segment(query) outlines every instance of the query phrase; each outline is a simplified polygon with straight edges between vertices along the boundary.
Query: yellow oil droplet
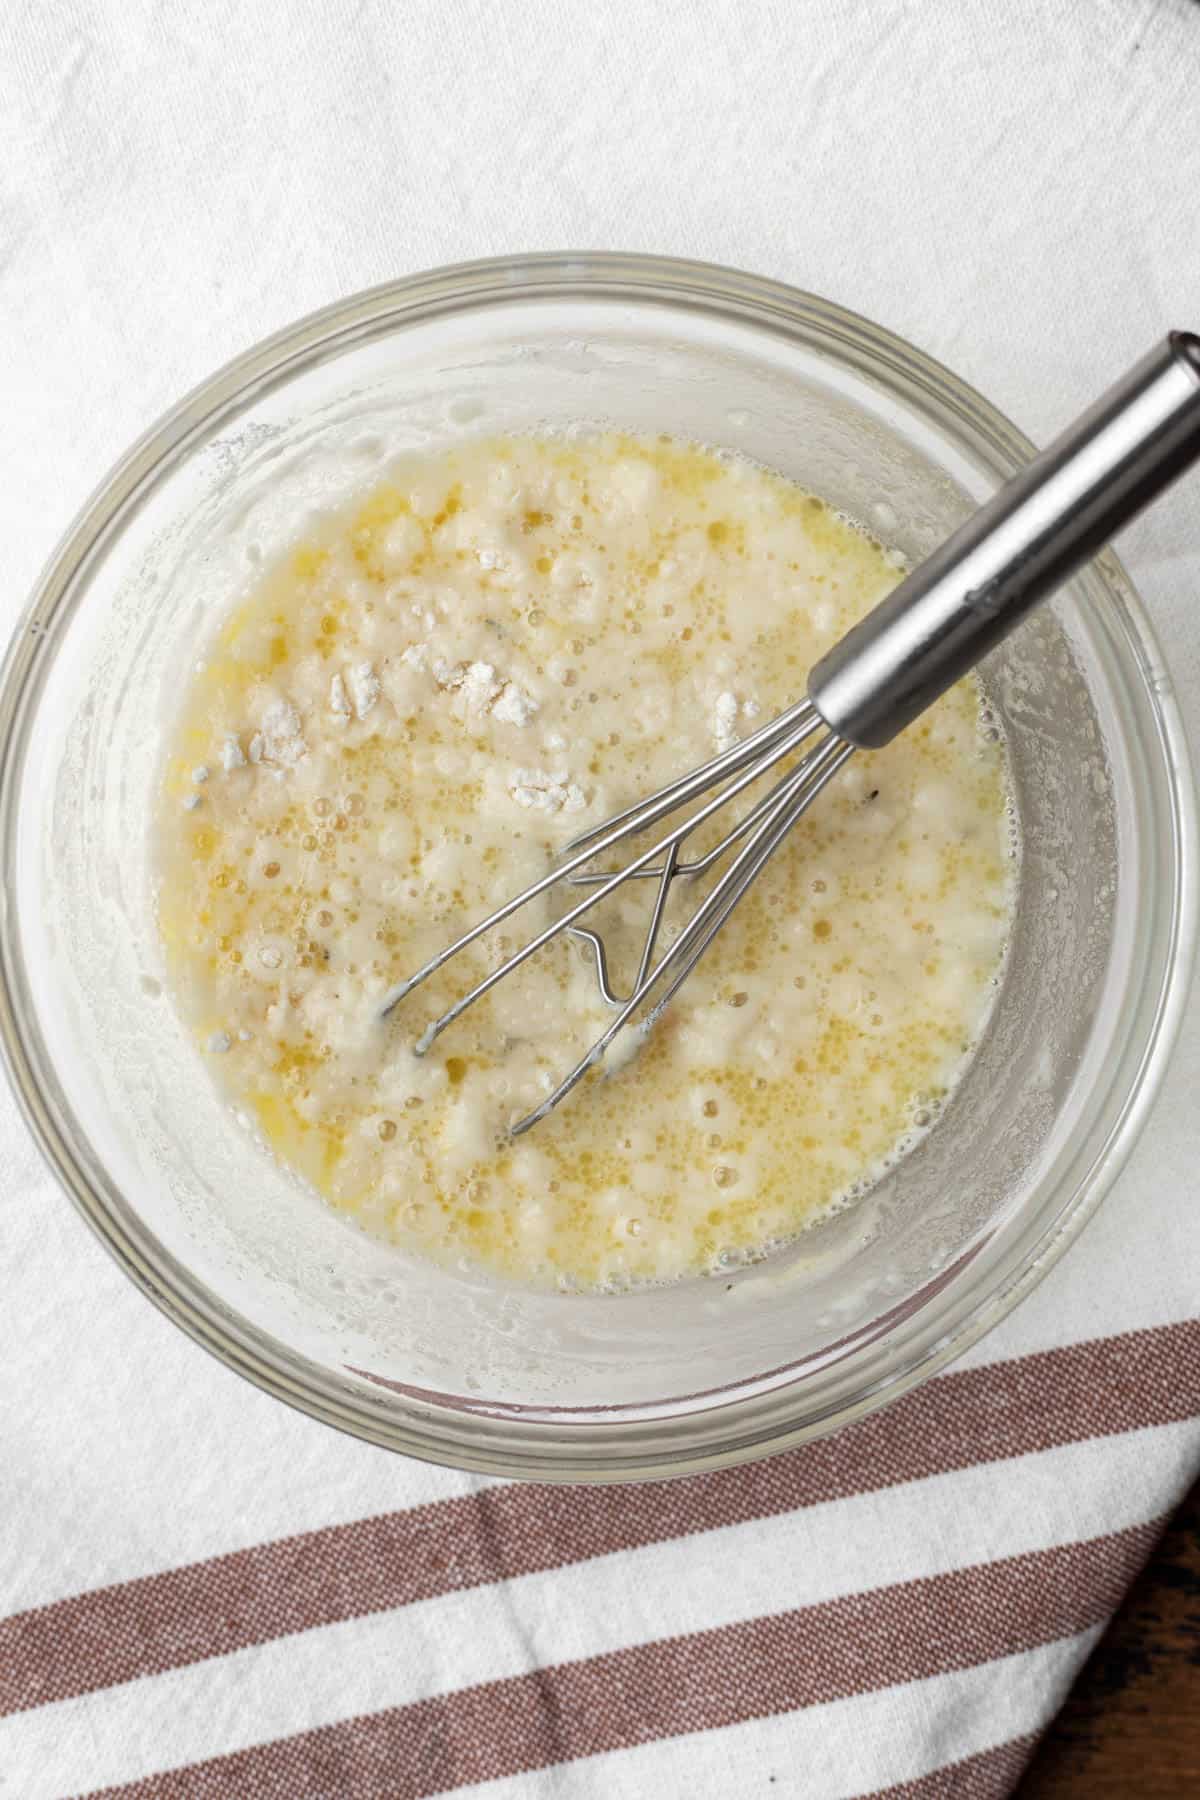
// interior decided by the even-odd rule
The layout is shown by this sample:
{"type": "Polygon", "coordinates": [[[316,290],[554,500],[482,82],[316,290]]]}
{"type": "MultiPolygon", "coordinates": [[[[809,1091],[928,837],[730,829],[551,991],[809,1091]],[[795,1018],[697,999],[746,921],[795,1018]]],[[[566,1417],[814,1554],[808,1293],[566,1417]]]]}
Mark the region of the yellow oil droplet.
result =
{"type": "Polygon", "coordinates": [[[301,546],[292,554],[291,565],[293,575],[302,580],[312,579],[321,573],[328,560],[328,552],[319,546],[301,546]]]}

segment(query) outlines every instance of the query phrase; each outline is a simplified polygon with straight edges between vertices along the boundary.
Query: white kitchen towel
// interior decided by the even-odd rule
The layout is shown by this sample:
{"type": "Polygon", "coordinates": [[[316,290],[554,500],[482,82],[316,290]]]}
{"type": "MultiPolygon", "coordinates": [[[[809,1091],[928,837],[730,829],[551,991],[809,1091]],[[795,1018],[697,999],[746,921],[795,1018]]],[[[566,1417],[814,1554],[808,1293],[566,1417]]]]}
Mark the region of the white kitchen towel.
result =
{"type": "MultiPolygon", "coordinates": [[[[1161,1101],[1132,1162],[1084,1238],[1022,1307],[947,1375],[839,1436],[749,1469],[632,1491],[527,1488],[415,1465],[338,1436],[246,1386],[167,1325],[106,1258],[46,1174],[7,1097],[0,1099],[0,1794],[22,1800],[106,1790],[148,1796],[582,1796],[993,1796],[1012,1790],[1030,1750],[1200,1461],[1200,1018],[1193,1006],[1161,1101]]],[[[675,252],[745,266],[826,294],[912,337],[1044,439],[1170,325],[1200,326],[1200,8],[1189,0],[794,0],[391,3],[381,0],[7,0],[0,13],[0,603],[9,622],[66,520],[126,443],[210,368],[296,315],[359,287],[443,261],[531,248],[602,247],[675,252]]],[[[1120,545],[1158,628],[1195,739],[1200,723],[1200,480],[1166,498],[1120,545]]]]}

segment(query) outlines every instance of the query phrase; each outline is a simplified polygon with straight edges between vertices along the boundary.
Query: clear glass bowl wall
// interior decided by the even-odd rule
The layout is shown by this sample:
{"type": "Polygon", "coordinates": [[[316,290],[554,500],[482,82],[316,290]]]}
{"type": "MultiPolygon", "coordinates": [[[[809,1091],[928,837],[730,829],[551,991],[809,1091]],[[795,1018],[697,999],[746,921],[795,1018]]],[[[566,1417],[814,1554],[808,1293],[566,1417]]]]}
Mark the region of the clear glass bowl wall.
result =
{"type": "Polygon", "coordinates": [[[144,1289],[189,1331],[246,1375],[318,1416],[388,1446],[465,1466],[542,1478],[597,1479],[663,1474],[759,1454],[853,1417],[930,1373],[1005,1311],[1073,1235],[1123,1158],[1146,1108],[1181,1000],[1193,907],[1194,846],[1180,730],[1156,649],[1120,568],[1104,558],[988,660],[983,676],[1011,744],[1023,847],[1016,934],[990,1028],[966,1079],[926,1140],[866,1198],[765,1263],[718,1279],[612,1298],[524,1292],[436,1268],[363,1236],[295,1183],[232,1118],[171,1008],[153,916],[150,825],[162,728],[214,622],[309,515],[379,477],[394,452],[491,432],[602,424],[676,433],[740,451],[796,478],[916,560],[932,548],[1017,465],[1028,446],[979,396],[895,338],[815,298],[724,271],[647,259],[546,257],[446,271],[350,300],[267,343],[199,389],[129,455],[59,549],[8,662],[3,695],[3,1031],[20,1098],[69,1192],[144,1289]]]}

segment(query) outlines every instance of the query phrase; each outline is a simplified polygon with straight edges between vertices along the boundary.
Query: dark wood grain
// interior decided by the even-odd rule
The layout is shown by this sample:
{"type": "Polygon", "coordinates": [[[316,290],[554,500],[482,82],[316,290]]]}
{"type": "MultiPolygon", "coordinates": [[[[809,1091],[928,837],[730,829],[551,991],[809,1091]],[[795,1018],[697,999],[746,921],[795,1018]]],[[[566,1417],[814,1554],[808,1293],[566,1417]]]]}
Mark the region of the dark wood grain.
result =
{"type": "Polygon", "coordinates": [[[1175,1800],[1200,1795],[1200,1482],[1174,1519],[1154,1557],[1081,1673],[1069,1699],[1036,1754],[1018,1790],[1018,1800],[1150,1800],[1175,1800]]]}

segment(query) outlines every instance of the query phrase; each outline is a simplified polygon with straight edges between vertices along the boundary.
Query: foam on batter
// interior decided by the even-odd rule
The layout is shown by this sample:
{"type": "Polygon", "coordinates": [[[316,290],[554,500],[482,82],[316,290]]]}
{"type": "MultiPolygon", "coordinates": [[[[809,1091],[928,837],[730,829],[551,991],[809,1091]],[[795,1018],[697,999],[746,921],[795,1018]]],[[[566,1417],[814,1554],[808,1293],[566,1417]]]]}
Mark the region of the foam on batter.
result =
{"type": "MultiPolygon", "coordinates": [[[[537,1104],[610,1020],[581,947],[560,941],[502,984],[418,1059],[411,1048],[427,1021],[552,914],[537,906],[461,956],[380,1024],[383,996],[461,929],[540,873],[570,836],[731,744],[803,693],[809,666],[897,580],[897,560],[826,506],[771,472],[685,444],[604,435],[585,440],[496,439],[396,464],[388,481],[295,548],[226,620],[183,698],[162,787],[160,919],[176,994],[214,1076],[281,1158],[363,1226],[441,1259],[466,1259],[518,1280],[592,1287],[674,1279],[760,1255],[860,1189],[922,1129],[962,1069],[987,1015],[1010,923],[1013,861],[1003,748],[968,679],[884,752],[857,755],[798,826],[629,1066],[588,1082],[524,1140],[507,1140],[506,1125],[537,1104]]],[[[629,884],[597,922],[615,950],[616,980],[629,978],[654,885],[629,884]]]]}

